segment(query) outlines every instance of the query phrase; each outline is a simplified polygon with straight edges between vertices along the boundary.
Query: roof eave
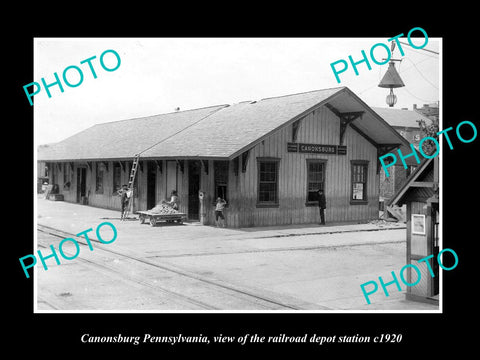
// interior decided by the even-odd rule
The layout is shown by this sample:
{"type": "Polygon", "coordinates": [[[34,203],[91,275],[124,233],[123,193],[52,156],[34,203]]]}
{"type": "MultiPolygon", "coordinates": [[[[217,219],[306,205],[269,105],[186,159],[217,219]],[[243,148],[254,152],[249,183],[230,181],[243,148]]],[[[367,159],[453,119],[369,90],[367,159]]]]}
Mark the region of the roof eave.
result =
{"type": "Polygon", "coordinates": [[[403,199],[406,194],[410,188],[412,183],[416,181],[418,178],[432,161],[434,161],[434,158],[430,158],[428,159],[422,163],[420,165],[411,176],[409,179],[397,192],[389,201],[387,204],[389,206],[397,204],[402,204],[403,203],[403,199]]]}
{"type": "MultiPolygon", "coordinates": [[[[244,152],[252,148],[282,128],[289,125],[305,116],[309,113],[323,106],[338,96],[345,92],[349,95],[363,107],[368,110],[371,115],[389,129],[394,136],[398,139],[398,144],[389,142],[388,145],[397,145],[398,148],[402,145],[409,146],[409,142],[404,138],[390,125],[372,109],[356,95],[351,90],[346,87],[341,87],[338,91],[311,107],[276,128],[265,134],[253,142],[232,153],[229,157],[230,161],[244,152]]],[[[386,144],[373,142],[371,141],[374,146],[380,146],[386,144]]]]}
{"type": "Polygon", "coordinates": [[[302,112],[274,129],[265,134],[253,142],[245,146],[231,154],[228,158],[231,160],[242,154],[244,152],[252,148],[276,132],[284,127],[288,126],[294,122],[304,117],[311,112],[323,106],[348,88],[342,86],[338,91],[331,95],[327,98],[321,101],[315,105],[302,112]]]}
{"type": "MultiPolygon", "coordinates": [[[[351,96],[357,101],[364,107],[368,110],[371,115],[375,118],[383,125],[389,129],[395,136],[399,141],[399,146],[403,145],[408,146],[410,146],[410,143],[402,136],[387,122],[369,106],[361,99],[354,93],[349,89],[345,88],[349,95],[351,96]]],[[[359,120],[356,120],[352,122],[354,123],[359,120]]],[[[385,145],[383,144],[378,144],[381,145],[385,145]]]]}

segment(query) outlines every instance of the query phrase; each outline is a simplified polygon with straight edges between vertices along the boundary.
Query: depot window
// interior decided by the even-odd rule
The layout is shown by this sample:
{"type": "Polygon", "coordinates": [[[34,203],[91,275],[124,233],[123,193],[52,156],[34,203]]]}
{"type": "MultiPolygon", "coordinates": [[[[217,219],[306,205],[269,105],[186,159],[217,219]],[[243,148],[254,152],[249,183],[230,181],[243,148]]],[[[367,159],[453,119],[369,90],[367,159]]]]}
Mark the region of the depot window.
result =
{"type": "Polygon", "coordinates": [[[319,160],[307,159],[307,183],[306,206],[318,205],[318,194],[317,196],[318,189],[324,191],[325,183],[325,176],[326,160],[319,160]]]}
{"type": "Polygon", "coordinates": [[[114,162],[113,167],[113,192],[115,193],[119,190],[121,189],[121,167],[120,163],[116,162],[114,162]]]}
{"type": "Polygon", "coordinates": [[[70,188],[71,183],[72,173],[70,166],[68,163],[63,163],[63,189],[65,190],[69,190],[70,188]]]}
{"type": "Polygon", "coordinates": [[[66,163],[63,163],[63,182],[65,187],[65,184],[69,181],[68,172],[68,167],[66,163]]]}
{"type": "Polygon", "coordinates": [[[350,204],[368,204],[367,194],[368,168],[369,162],[365,160],[351,160],[351,195],[350,204]]]}
{"type": "Polygon", "coordinates": [[[105,167],[103,163],[98,163],[97,161],[96,166],[96,182],[95,193],[98,194],[103,194],[103,181],[104,169],[105,167]]]}
{"type": "Polygon", "coordinates": [[[216,199],[219,197],[223,199],[228,202],[227,193],[228,181],[229,161],[214,161],[214,172],[215,192],[213,202],[216,202],[216,199]]]}
{"type": "Polygon", "coordinates": [[[275,158],[257,158],[258,170],[258,177],[257,206],[262,207],[278,207],[278,181],[279,163],[279,159],[275,158]]]}

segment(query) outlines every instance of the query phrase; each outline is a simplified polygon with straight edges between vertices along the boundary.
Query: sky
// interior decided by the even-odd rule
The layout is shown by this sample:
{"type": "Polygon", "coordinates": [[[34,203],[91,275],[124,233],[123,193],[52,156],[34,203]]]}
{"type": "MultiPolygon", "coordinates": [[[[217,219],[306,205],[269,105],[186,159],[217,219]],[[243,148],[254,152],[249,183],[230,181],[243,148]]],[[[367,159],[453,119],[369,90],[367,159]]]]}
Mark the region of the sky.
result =
{"type": "MultiPolygon", "coordinates": [[[[362,59],[361,49],[369,56],[372,46],[380,42],[389,45],[388,38],[35,38],[34,43],[34,81],[40,83],[43,77],[47,84],[55,82],[54,73],[58,74],[64,88],[63,94],[57,85],[50,87],[51,99],[43,88],[34,98],[34,132],[36,145],[58,142],[96,124],[172,112],[178,107],[185,110],[221,104],[228,104],[341,86],[347,86],[367,104],[374,107],[387,107],[385,100],[389,90],[377,86],[389,65],[377,65],[369,58],[371,70],[364,63],[357,66],[359,74],[355,75],[352,65],[340,76],[341,83],[337,82],[330,64],[341,59],[348,61],[349,54],[357,61],[362,59]],[[120,55],[121,63],[117,70],[108,72],[100,65],[100,55],[107,50],[114,50],[120,55]],[[62,78],[64,69],[73,65],[79,67],[83,74],[83,80],[78,87],[67,87],[62,78]],[[95,56],[91,62],[98,78],[93,78],[89,65],[81,62],[95,56]]],[[[425,48],[440,53],[438,55],[401,44],[405,53],[402,57],[397,47],[393,53],[393,58],[403,60],[395,64],[406,87],[393,89],[398,99],[394,108],[412,108],[413,104],[421,105],[439,102],[441,95],[441,38],[429,38],[425,48]]],[[[66,77],[73,85],[81,80],[75,69],[69,69],[66,77]]],[[[117,64],[113,53],[105,53],[105,67],[112,68],[117,64]]],[[[376,47],[374,55],[379,62],[388,55],[382,47],[376,47]]],[[[419,47],[426,40],[417,32],[419,38],[411,38],[414,44],[419,47]]],[[[399,38],[401,42],[407,43],[407,38],[399,38]]],[[[29,106],[27,96],[24,103],[29,106]]]]}

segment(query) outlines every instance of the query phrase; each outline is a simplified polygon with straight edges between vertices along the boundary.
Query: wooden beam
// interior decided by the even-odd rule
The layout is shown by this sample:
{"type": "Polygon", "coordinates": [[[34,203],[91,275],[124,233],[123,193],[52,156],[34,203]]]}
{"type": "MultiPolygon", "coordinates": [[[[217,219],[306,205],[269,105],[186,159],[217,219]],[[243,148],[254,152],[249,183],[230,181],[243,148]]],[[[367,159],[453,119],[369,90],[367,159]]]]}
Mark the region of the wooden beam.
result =
{"type": "Polygon", "coordinates": [[[435,157],[433,161],[434,161],[433,168],[434,182],[439,183],[439,160],[438,156],[436,157],[435,157]]]}
{"type": "Polygon", "coordinates": [[[238,156],[233,159],[233,168],[235,176],[238,176],[239,172],[239,162],[240,156],[238,156]]]}
{"type": "Polygon", "coordinates": [[[177,164],[180,168],[181,172],[184,173],[184,160],[176,160],[177,164]]]}
{"type": "Polygon", "coordinates": [[[382,156],[390,152],[397,147],[401,145],[399,144],[382,144],[377,146],[377,153],[378,157],[382,156]]]}
{"type": "MultiPolygon", "coordinates": [[[[364,111],[352,112],[342,112],[340,111],[332,105],[328,103],[324,105],[337,116],[340,120],[340,130],[339,145],[343,145],[344,135],[348,126],[349,125],[355,120],[360,117],[365,113],[364,111]]],[[[362,136],[366,134],[361,133],[363,134],[362,136]]],[[[355,130],[359,131],[358,129],[355,130]]]]}
{"type": "Polygon", "coordinates": [[[343,145],[344,135],[347,128],[352,122],[363,115],[365,113],[362,111],[360,112],[355,112],[341,113],[340,116],[340,134],[339,145],[343,145]]]}
{"type": "Polygon", "coordinates": [[[297,141],[297,137],[300,124],[300,122],[304,119],[302,118],[297,120],[293,123],[292,124],[292,142],[296,142],[297,141]]]}
{"type": "Polygon", "coordinates": [[[411,188],[412,187],[419,187],[428,188],[432,188],[437,184],[434,182],[428,182],[418,181],[414,181],[410,183],[411,188]]]}
{"type": "Polygon", "coordinates": [[[371,138],[362,131],[352,124],[350,124],[350,127],[356,131],[359,134],[372,144],[373,146],[377,147],[380,145],[377,143],[371,138]]]}
{"type": "Polygon", "coordinates": [[[348,119],[349,118],[353,118],[355,119],[361,116],[365,113],[365,111],[347,112],[342,112],[340,111],[332,105],[328,103],[324,105],[331,111],[339,118],[344,118],[348,119]]]}
{"type": "Polygon", "coordinates": [[[158,170],[159,170],[160,173],[163,173],[163,160],[154,160],[158,170]]]}
{"type": "Polygon", "coordinates": [[[241,156],[242,160],[242,173],[245,173],[249,157],[250,151],[251,150],[246,150],[248,151],[243,152],[241,156]]]}
{"type": "Polygon", "coordinates": [[[339,141],[339,145],[343,145],[344,135],[348,126],[354,119],[348,119],[341,117],[340,120],[340,132],[339,141]]]}
{"type": "Polygon", "coordinates": [[[397,147],[401,145],[399,144],[380,144],[382,145],[377,145],[377,169],[376,173],[379,174],[381,165],[380,162],[379,158],[384,155],[390,152],[397,147]]]}
{"type": "Polygon", "coordinates": [[[208,175],[209,171],[209,165],[208,160],[201,160],[201,161],[205,174],[208,175]]]}
{"type": "Polygon", "coordinates": [[[340,111],[335,108],[335,107],[328,103],[326,103],[325,106],[326,107],[331,111],[338,117],[340,118],[340,113],[341,115],[340,111]]]}

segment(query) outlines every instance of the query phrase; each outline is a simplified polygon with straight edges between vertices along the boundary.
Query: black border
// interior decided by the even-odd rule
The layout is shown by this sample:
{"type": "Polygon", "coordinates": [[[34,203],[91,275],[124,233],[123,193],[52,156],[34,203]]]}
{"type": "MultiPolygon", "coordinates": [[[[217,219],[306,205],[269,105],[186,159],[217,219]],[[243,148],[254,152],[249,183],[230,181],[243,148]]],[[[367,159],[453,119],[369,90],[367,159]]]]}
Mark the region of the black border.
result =
{"type": "MultiPolygon", "coordinates": [[[[440,19],[436,8],[413,8],[407,4],[393,4],[390,10],[386,3],[377,9],[366,4],[350,18],[345,16],[346,9],[330,9],[324,8],[314,11],[306,4],[289,8],[283,16],[276,13],[277,9],[261,10],[259,5],[233,4],[233,11],[223,4],[209,13],[204,6],[196,17],[188,16],[182,7],[162,7],[149,17],[138,8],[128,9],[128,17],[113,8],[104,13],[92,8],[72,12],[71,16],[47,8],[45,13],[30,10],[31,15],[18,20],[19,35],[14,30],[7,43],[10,54],[3,70],[8,70],[5,107],[10,110],[5,121],[14,126],[14,147],[8,146],[4,166],[11,175],[5,177],[8,196],[7,200],[18,212],[7,217],[15,217],[13,235],[3,239],[13,250],[7,250],[8,275],[13,271],[13,286],[4,287],[4,295],[14,306],[6,327],[7,348],[16,349],[20,355],[42,356],[48,353],[68,356],[86,354],[137,353],[142,350],[152,351],[155,356],[162,357],[187,351],[197,356],[202,352],[226,350],[240,354],[262,350],[283,352],[287,350],[334,354],[359,350],[355,355],[372,355],[387,356],[401,350],[411,350],[402,356],[445,354],[447,349],[464,352],[474,344],[475,323],[470,327],[476,308],[472,267],[476,260],[476,201],[477,188],[474,167],[479,139],[469,144],[454,142],[455,149],[450,151],[444,141],[443,166],[443,247],[456,250],[460,263],[452,272],[443,271],[443,314],[368,313],[360,314],[52,314],[33,314],[33,280],[26,279],[18,262],[19,257],[32,253],[33,225],[33,169],[30,165],[33,159],[33,110],[26,101],[22,86],[33,81],[33,37],[201,37],[205,36],[228,37],[234,36],[271,37],[391,37],[417,26],[424,28],[431,37],[443,37],[443,111],[445,128],[466,120],[479,124],[474,96],[476,68],[472,53],[475,49],[475,34],[463,12],[459,16],[445,8],[451,20],[440,19]],[[399,344],[335,344],[322,346],[306,344],[252,344],[243,347],[236,345],[144,345],[137,347],[125,344],[81,344],[80,337],[85,333],[100,335],[141,335],[148,333],[155,335],[219,335],[241,336],[245,333],[271,336],[283,333],[290,335],[316,334],[327,336],[353,335],[372,336],[381,333],[400,333],[404,336],[399,344]]],[[[274,7],[284,7],[281,2],[274,7]]]]}

